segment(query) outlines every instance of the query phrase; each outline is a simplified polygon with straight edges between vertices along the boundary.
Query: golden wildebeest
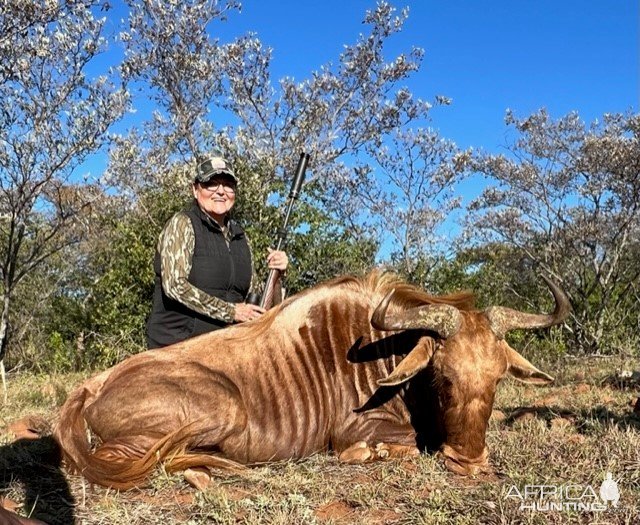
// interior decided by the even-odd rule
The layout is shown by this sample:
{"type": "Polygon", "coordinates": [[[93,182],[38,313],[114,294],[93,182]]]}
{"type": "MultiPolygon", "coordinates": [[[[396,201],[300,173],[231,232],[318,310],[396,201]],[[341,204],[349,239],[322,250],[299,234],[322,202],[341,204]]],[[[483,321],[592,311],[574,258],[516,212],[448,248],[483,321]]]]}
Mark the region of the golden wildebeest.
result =
{"type": "Polygon", "coordinates": [[[433,297],[389,274],[375,272],[364,278],[339,278],[292,297],[257,319],[158,350],[143,352],[86,381],[65,401],[55,433],[69,464],[92,482],[121,489],[142,484],[160,460],[169,471],[196,467],[238,468],[245,464],[304,457],[322,450],[335,450],[342,461],[355,462],[417,454],[419,450],[439,448],[449,469],[462,474],[474,473],[489,466],[485,435],[498,381],[507,373],[526,383],[544,384],[553,381],[505,343],[504,336],[511,329],[548,327],[564,320],[571,309],[567,297],[557,286],[547,280],[557,306],[552,314],[529,314],[497,306],[481,311],[473,309],[473,296],[468,293],[433,297]]]}

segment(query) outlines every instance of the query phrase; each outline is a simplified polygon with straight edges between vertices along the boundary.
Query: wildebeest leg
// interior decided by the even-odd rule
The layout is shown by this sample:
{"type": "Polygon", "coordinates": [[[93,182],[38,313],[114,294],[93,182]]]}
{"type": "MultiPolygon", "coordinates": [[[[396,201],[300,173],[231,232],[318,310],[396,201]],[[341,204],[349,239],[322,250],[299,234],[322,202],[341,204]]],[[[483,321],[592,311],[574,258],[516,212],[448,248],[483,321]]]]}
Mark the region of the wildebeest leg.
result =
{"type": "Polygon", "coordinates": [[[339,460],[346,463],[361,463],[373,458],[374,452],[372,448],[368,446],[366,441],[359,441],[354,444],[339,454],[339,460]]]}
{"type": "MultiPolygon", "coordinates": [[[[359,434],[364,438],[341,451],[339,455],[339,460],[348,463],[359,463],[372,460],[417,456],[420,452],[415,441],[415,431],[412,426],[385,419],[372,419],[361,425],[355,425],[358,431],[352,434],[354,438],[359,434]]],[[[357,430],[352,427],[351,431],[357,430]]]]}
{"type": "Polygon", "coordinates": [[[361,463],[367,461],[411,457],[419,456],[420,450],[414,445],[404,445],[391,443],[379,442],[374,446],[370,446],[364,441],[359,441],[339,454],[339,460],[346,463],[361,463]]]}
{"type": "Polygon", "coordinates": [[[140,458],[144,456],[147,451],[157,442],[157,438],[145,435],[131,435],[113,439],[105,443],[98,444],[94,452],[94,457],[106,460],[114,460],[118,458],[140,458]]]}
{"type": "MultiPolygon", "coordinates": [[[[241,396],[236,385],[224,375],[204,369],[192,363],[188,368],[183,366],[179,375],[173,374],[172,369],[156,368],[152,374],[138,373],[114,377],[83,412],[89,428],[105,443],[125,440],[131,444],[134,436],[142,434],[157,440],[178,432],[181,446],[186,450],[219,448],[224,456],[224,441],[245,428],[247,417],[241,396]]],[[[140,449],[149,449],[155,440],[144,439],[139,444],[140,449]]]]}
{"type": "Polygon", "coordinates": [[[203,491],[208,488],[211,484],[212,479],[209,470],[204,468],[198,467],[193,468],[187,468],[183,473],[184,480],[197,489],[203,491]]]}
{"type": "Polygon", "coordinates": [[[390,443],[378,442],[375,447],[375,450],[377,457],[382,459],[389,458],[401,458],[418,456],[420,453],[419,449],[414,445],[405,445],[390,443]]]}

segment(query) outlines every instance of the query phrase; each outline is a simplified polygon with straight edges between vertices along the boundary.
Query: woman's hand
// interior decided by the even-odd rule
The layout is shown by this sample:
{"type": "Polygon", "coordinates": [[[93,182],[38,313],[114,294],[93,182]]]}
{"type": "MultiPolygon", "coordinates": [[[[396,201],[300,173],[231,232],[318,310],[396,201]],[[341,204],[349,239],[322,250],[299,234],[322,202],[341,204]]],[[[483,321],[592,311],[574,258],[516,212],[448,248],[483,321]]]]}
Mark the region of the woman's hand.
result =
{"type": "Polygon", "coordinates": [[[276,269],[282,271],[286,271],[288,264],[288,258],[287,254],[283,251],[279,251],[268,248],[269,252],[267,259],[268,269],[276,269]]]}
{"type": "Polygon", "coordinates": [[[243,322],[252,320],[256,319],[265,313],[265,309],[261,308],[260,306],[246,303],[237,303],[235,306],[234,321],[239,322],[243,322]]]}

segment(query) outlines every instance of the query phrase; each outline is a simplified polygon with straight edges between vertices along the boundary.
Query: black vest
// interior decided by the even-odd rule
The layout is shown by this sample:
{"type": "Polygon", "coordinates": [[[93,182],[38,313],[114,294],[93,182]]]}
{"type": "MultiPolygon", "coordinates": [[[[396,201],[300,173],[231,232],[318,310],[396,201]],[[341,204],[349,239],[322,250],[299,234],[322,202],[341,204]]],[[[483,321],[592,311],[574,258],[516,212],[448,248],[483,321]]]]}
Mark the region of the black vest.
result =
{"type": "MultiPolygon", "coordinates": [[[[252,274],[252,264],[250,251],[244,231],[237,223],[230,221],[228,225],[230,241],[228,245],[218,224],[201,211],[195,201],[191,208],[185,212],[191,220],[195,235],[195,246],[188,281],[204,292],[228,302],[236,303],[243,302],[249,290],[252,274]]],[[[162,288],[160,253],[156,252],[154,263],[155,276],[155,286],[152,312],[147,325],[147,343],[149,348],[155,348],[172,344],[194,336],[209,332],[227,326],[224,322],[207,317],[192,310],[165,294],[162,288]]]]}

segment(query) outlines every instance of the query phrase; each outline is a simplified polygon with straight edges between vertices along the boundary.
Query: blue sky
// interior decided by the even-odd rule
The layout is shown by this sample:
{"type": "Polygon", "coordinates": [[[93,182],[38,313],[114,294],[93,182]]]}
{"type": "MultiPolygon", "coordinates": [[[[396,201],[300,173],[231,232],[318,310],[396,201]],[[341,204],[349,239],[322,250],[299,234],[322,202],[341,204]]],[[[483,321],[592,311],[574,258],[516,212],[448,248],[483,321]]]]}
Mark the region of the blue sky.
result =
{"type": "MultiPolygon", "coordinates": [[[[416,96],[430,101],[438,94],[453,99],[452,106],[435,108],[431,113],[431,125],[460,146],[497,152],[507,143],[507,129],[504,123],[505,112],[509,107],[521,118],[543,107],[555,118],[575,110],[588,122],[608,112],[639,111],[640,101],[640,27],[639,0],[467,0],[411,0],[391,3],[398,8],[408,6],[411,12],[402,32],[393,36],[386,51],[389,59],[416,46],[426,50],[421,70],[410,78],[406,84],[416,96]]],[[[327,62],[336,61],[345,44],[355,43],[359,33],[368,30],[361,22],[365,11],[375,6],[375,0],[243,0],[241,13],[231,12],[228,22],[212,24],[213,35],[225,42],[250,31],[257,33],[263,44],[273,48],[272,78],[276,80],[286,75],[301,80],[327,62]]],[[[106,30],[118,33],[117,20],[127,14],[120,0],[114,0],[106,30]]],[[[139,112],[134,121],[148,114],[144,97],[133,102],[139,112]]],[[[113,48],[104,59],[112,63],[120,52],[113,48]]]]}
{"type": "MultiPolygon", "coordinates": [[[[453,105],[432,111],[432,125],[463,148],[471,146],[497,152],[506,143],[504,119],[505,109],[510,108],[521,117],[545,106],[554,118],[576,109],[587,122],[608,112],[638,111],[640,94],[638,62],[640,45],[638,31],[640,20],[638,0],[532,0],[450,1],[415,0],[402,3],[391,2],[397,7],[410,6],[410,15],[403,31],[390,41],[389,57],[418,45],[426,51],[422,69],[407,84],[416,95],[428,100],[439,94],[453,98],[453,105]]],[[[374,2],[366,0],[278,1],[244,0],[242,14],[233,14],[225,25],[215,24],[223,39],[249,31],[257,32],[263,43],[274,48],[274,79],[286,75],[303,78],[326,62],[336,60],[344,43],[352,43],[365,28],[361,23],[365,10],[374,7],[374,2]]]]}

